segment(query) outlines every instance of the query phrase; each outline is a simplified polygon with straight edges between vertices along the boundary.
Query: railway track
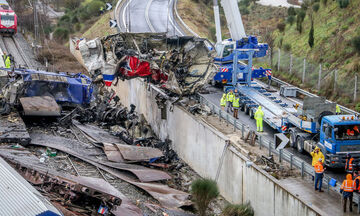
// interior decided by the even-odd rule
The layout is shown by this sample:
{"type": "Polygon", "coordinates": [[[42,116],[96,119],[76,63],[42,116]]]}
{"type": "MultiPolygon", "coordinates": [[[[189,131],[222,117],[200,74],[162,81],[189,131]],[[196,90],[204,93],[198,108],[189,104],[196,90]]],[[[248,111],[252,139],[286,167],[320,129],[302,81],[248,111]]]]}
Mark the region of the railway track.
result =
{"type": "Polygon", "coordinates": [[[2,51],[8,53],[6,54],[11,54],[14,58],[16,68],[17,67],[24,67],[32,69],[34,67],[33,66],[30,60],[26,55],[24,52],[16,39],[16,36],[7,37],[3,36],[0,36],[0,47],[2,51]]]}

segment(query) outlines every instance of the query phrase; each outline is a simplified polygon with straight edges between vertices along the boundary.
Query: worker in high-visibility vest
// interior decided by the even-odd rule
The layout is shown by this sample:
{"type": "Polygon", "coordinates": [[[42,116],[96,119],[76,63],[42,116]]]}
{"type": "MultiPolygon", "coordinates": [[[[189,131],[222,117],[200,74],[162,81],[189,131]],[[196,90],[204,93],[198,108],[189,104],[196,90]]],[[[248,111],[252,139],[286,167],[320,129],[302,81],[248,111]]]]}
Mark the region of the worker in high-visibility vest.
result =
{"type": "Polygon", "coordinates": [[[325,168],[323,166],[322,160],[320,157],[317,162],[316,162],[314,166],[315,174],[315,191],[318,190],[320,191],[318,192],[324,192],[321,189],[322,186],[323,174],[325,170],[325,168]]]}
{"type": "Polygon", "coordinates": [[[340,189],[340,193],[342,193],[343,197],[343,212],[346,212],[346,207],[347,201],[349,198],[349,209],[351,213],[352,211],[352,200],[354,188],[353,179],[352,181],[352,176],[351,174],[347,174],[346,176],[346,180],[344,180],[342,184],[340,189]]]}
{"type": "Polygon", "coordinates": [[[359,170],[355,178],[355,175],[354,177],[353,183],[354,185],[354,191],[358,192],[359,194],[360,192],[360,172],[359,170]]]}
{"type": "Polygon", "coordinates": [[[9,56],[6,56],[5,59],[4,64],[5,62],[5,68],[6,68],[10,69],[11,67],[11,60],[9,56]]]}
{"type": "Polygon", "coordinates": [[[264,114],[262,110],[262,108],[260,105],[254,115],[254,119],[256,120],[257,130],[257,132],[263,132],[263,120],[264,114]]]}
{"type": "Polygon", "coordinates": [[[341,110],[339,105],[337,103],[336,106],[336,115],[340,115],[341,114],[341,110]]]}
{"type": "Polygon", "coordinates": [[[319,158],[322,159],[322,163],[324,163],[324,156],[319,147],[316,146],[314,150],[310,153],[312,157],[312,166],[314,166],[317,161],[318,163],[319,158]]]}
{"type": "Polygon", "coordinates": [[[350,156],[352,155],[348,153],[346,157],[345,170],[348,173],[352,175],[353,174],[353,170],[354,166],[353,168],[354,158],[350,156]]]}
{"type": "Polygon", "coordinates": [[[224,112],[226,105],[226,101],[227,103],[226,98],[226,94],[224,93],[221,98],[220,103],[221,108],[224,112]]]}
{"type": "Polygon", "coordinates": [[[231,90],[227,93],[226,97],[227,105],[227,112],[230,112],[232,108],[232,104],[235,96],[234,95],[232,90],[231,90]]]}
{"type": "Polygon", "coordinates": [[[233,115],[234,117],[234,118],[238,119],[238,112],[240,105],[240,100],[239,102],[240,98],[239,97],[235,97],[233,101],[233,106],[232,104],[234,111],[233,115]]]}

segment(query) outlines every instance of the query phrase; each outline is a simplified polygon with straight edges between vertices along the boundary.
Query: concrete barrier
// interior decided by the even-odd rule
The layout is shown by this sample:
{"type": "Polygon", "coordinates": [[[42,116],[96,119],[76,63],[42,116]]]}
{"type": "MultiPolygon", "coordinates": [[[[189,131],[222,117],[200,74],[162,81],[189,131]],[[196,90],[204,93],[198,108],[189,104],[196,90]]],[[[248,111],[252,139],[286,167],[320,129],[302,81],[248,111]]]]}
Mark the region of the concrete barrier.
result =
{"type": "Polygon", "coordinates": [[[156,134],[162,139],[171,139],[173,143],[173,147],[180,157],[194,169],[200,176],[215,179],[218,171],[219,173],[217,181],[222,196],[231,203],[241,203],[250,201],[257,215],[325,215],[321,210],[305,202],[281,186],[280,182],[265,172],[255,165],[247,166],[246,163],[248,159],[242,155],[231,145],[224,150],[228,138],[224,135],[202,120],[192,115],[181,107],[167,103],[166,118],[162,119],[161,112],[156,103],[155,96],[160,93],[150,85],[145,83],[140,79],[133,79],[125,81],[119,81],[118,85],[112,87],[117,93],[124,105],[128,106],[132,104],[136,105],[137,112],[142,113],[153,129],[156,134]],[[223,163],[220,162],[223,155],[223,163]]]}

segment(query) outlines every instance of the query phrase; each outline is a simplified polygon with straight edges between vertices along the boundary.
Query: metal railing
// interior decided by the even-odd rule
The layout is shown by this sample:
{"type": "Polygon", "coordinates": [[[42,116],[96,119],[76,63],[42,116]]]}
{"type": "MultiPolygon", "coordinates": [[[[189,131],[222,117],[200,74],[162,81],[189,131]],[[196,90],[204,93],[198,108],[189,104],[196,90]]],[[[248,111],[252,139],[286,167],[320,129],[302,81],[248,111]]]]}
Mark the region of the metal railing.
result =
{"type": "MultiPolygon", "coordinates": [[[[275,144],[274,140],[269,140],[269,139],[254,131],[258,138],[256,143],[260,149],[264,147],[268,149],[268,155],[274,154],[278,156],[280,162],[285,161],[290,164],[290,169],[296,168],[300,170],[303,179],[306,175],[310,176],[314,176],[314,168],[309,164],[286,149],[277,150],[275,144]]],[[[211,110],[212,113],[216,114],[220,118],[225,120],[234,127],[234,131],[237,129],[241,131],[241,137],[244,139],[246,133],[251,131],[249,127],[238,120],[228,113],[222,110],[220,107],[209,101],[204,97],[198,93],[198,97],[200,104],[208,106],[211,110]]],[[[323,184],[327,190],[327,191],[332,190],[339,193],[340,187],[341,182],[337,183],[335,187],[330,186],[329,184],[331,177],[325,174],[324,173],[323,184]]],[[[358,194],[354,194],[353,198],[353,202],[357,203],[360,207],[360,199],[358,194]]],[[[360,212],[360,208],[358,208],[359,213],[360,212]]]]}

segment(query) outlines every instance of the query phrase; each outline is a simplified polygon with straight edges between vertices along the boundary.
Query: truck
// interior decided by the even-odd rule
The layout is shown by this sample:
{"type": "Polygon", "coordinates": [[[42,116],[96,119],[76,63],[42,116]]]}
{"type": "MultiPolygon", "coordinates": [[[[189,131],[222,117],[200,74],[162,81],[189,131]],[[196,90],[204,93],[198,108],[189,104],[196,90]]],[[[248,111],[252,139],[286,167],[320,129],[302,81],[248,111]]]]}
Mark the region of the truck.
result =
{"type": "Polygon", "coordinates": [[[277,132],[285,134],[289,137],[289,145],[301,153],[308,152],[312,152],[316,146],[320,148],[325,157],[325,165],[334,168],[343,168],[345,165],[346,157],[349,152],[356,162],[360,157],[360,119],[358,115],[335,115],[336,108],[336,104],[318,96],[307,97],[301,102],[297,97],[298,93],[296,88],[289,85],[285,85],[281,86],[279,91],[269,88],[269,86],[255,79],[258,78],[267,77],[271,80],[271,69],[254,68],[252,62],[253,58],[264,57],[267,53],[268,45],[258,43],[256,37],[252,36],[246,36],[240,13],[237,4],[236,0],[222,0],[221,3],[223,7],[230,32],[232,38],[224,41],[221,40],[220,22],[219,18],[217,1],[214,0],[214,10],[217,35],[217,42],[216,47],[217,56],[214,60],[219,66],[219,70],[214,77],[214,81],[225,84],[224,88],[225,92],[236,89],[238,90],[240,99],[240,109],[253,118],[258,107],[261,106],[264,113],[264,121],[277,132]]]}

